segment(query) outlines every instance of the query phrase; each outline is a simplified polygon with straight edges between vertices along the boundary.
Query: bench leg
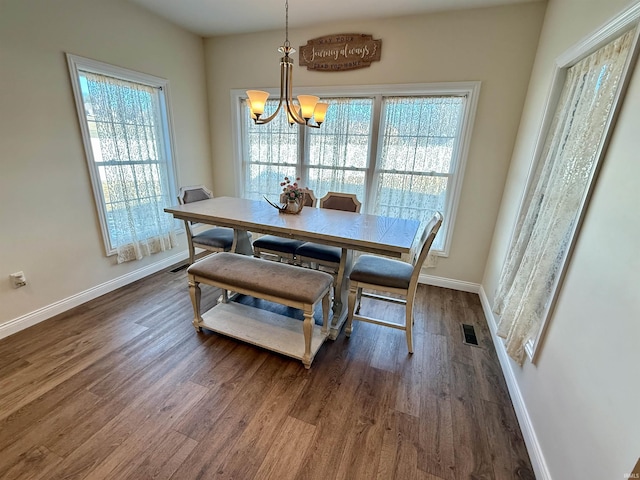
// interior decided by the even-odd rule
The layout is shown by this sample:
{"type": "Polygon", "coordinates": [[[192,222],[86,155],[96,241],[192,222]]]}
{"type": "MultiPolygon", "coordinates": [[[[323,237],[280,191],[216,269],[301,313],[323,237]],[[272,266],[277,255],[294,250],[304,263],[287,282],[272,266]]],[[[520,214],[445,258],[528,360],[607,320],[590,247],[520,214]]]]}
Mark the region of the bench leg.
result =
{"type": "Polygon", "coordinates": [[[190,297],[192,302],[194,313],[193,326],[198,333],[202,332],[201,324],[203,321],[200,310],[201,300],[201,290],[199,286],[199,282],[196,281],[194,277],[190,275],[188,280],[190,297]]]}
{"type": "Polygon", "coordinates": [[[304,316],[303,329],[305,346],[305,350],[302,361],[306,369],[309,369],[311,364],[311,344],[314,321],[313,316],[313,306],[306,305],[304,309],[304,316]]]}

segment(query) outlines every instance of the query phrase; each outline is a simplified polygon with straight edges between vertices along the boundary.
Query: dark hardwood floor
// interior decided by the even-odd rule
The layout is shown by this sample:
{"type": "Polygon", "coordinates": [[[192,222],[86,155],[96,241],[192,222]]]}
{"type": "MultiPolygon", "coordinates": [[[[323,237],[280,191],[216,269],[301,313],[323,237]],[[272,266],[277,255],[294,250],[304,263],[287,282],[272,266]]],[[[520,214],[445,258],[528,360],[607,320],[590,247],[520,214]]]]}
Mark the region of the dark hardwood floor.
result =
{"type": "MultiPolygon", "coordinates": [[[[0,478],[5,479],[266,479],[419,479],[534,479],[532,470],[477,295],[429,286],[419,286],[413,356],[407,353],[404,332],[358,322],[350,339],[342,334],[322,347],[309,371],[299,362],[214,334],[197,334],[191,324],[192,312],[184,269],[176,273],[162,272],[120,289],[0,341],[0,478]],[[460,323],[474,324],[480,345],[476,347],[463,344],[460,323]]],[[[364,299],[362,311],[391,318],[403,314],[402,307],[364,299]]],[[[214,304],[217,292],[203,288],[203,306],[214,304]]]]}

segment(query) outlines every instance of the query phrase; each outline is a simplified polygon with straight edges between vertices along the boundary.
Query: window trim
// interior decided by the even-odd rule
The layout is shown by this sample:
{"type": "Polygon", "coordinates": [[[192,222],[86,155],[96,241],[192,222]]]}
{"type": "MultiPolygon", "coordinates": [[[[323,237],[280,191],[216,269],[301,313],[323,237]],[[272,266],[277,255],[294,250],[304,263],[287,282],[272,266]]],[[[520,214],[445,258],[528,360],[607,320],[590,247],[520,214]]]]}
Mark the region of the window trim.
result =
{"type": "Polygon", "coordinates": [[[165,149],[167,156],[170,192],[169,197],[176,198],[177,192],[177,178],[174,146],[175,144],[171,108],[169,81],[162,78],[72,54],[66,53],[67,60],[75,103],[85,152],[85,157],[89,171],[94,198],[99,219],[106,256],[117,255],[117,250],[111,243],[105,209],[106,203],[94,157],[91,140],[79,79],[80,70],[114,77],[125,81],[138,83],[161,89],[162,93],[159,97],[161,113],[163,120],[165,149]]]}
{"type": "MultiPolygon", "coordinates": [[[[453,156],[455,173],[451,174],[453,179],[452,186],[447,192],[447,210],[443,213],[445,220],[444,228],[445,236],[443,249],[432,253],[444,257],[449,256],[471,140],[481,84],[481,81],[449,82],[405,84],[356,85],[346,86],[296,87],[296,94],[312,94],[322,97],[363,97],[374,98],[371,140],[376,149],[372,149],[370,161],[374,163],[368,167],[366,191],[368,197],[364,203],[369,213],[372,203],[370,197],[379,159],[380,144],[383,140],[380,134],[381,113],[382,98],[388,96],[454,95],[467,97],[467,102],[459,127],[460,140],[453,156]]],[[[242,148],[242,119],[240,115],[240,102],[247,98],[245,89],[232,89],[230,94],[234,165],[236,182],[236,193],[241,197],[244,193],[244,176],[242,148]]],[[[279,94],[279,88],[260,88],[276,98],[279,94]]],[[[301,137],[303,142],[307,135],[302,133],[301,137]]],[[[298,163],[302,162],[300,154],[298,163]]]]}
{"type": "Polygon", "coordinates": [[[589,184],[579,208],[579,214],[575,225],[570,233],[570,240],[561,263],[560,272],[553,286],[549,301],[541,320],[541,325],[534,338],[527,341],[524,346],[525,354],[531,363],[536,364],[546,333],[555,311],[556,306],[573,253],[576,246],[595,186],[619,113],[623,106],[625,96],[637,59],[640,55],[640,2],[629,6],[602,25],[592,31],[557,57],[553,63],[553,72],[533,150],[532,160],[528,169],[524,188],[522,192],[508,245],[504,255],[503,264],[506,262],[510,247],[515,241],[517,220],[525,207],[527,195],[533,186],[535,171],[543,155],[544,148],[566,79],[568,69],[628,31],[635,29],[636,33],[621,76],[619,85],[596,158],[594,168],[589,180],[589,184]]]}

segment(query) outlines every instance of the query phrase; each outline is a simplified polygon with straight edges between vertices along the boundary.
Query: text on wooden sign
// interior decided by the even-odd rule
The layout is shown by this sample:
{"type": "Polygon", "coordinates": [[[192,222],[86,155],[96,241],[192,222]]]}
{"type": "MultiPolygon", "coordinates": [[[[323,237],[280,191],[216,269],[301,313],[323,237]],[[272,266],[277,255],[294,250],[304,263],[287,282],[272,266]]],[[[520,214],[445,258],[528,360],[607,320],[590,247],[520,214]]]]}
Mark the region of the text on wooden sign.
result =
{"type": "Polygon", "coordinates": [[[308,41],[306,45],[300,47],[299,61],[301,66],[306,66],[308,70],[341,71],[369,67],[372,61],[380,61],[382,40],[374,40],[372,35],[358,34],[337,34],[316,38],[308,41]]]}

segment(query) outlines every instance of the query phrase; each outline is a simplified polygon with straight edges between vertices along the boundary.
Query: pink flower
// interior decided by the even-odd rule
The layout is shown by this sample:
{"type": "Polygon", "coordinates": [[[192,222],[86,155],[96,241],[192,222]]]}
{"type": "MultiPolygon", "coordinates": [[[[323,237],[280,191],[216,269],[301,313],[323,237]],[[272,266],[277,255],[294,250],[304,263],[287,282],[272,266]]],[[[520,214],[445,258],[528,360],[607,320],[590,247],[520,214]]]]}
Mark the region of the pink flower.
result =
{"type": "Polygon", "coordinates": [[[282,187],[282,191],[288,200],[292,201],[298,199],[304,198],[304,191],[299,185],[297,181],[299,181],[301,177],[296,177],[296,182],[292,183],[290,177],[284,177],[284,181],[280,182],[280,186],[282,187]]]}

